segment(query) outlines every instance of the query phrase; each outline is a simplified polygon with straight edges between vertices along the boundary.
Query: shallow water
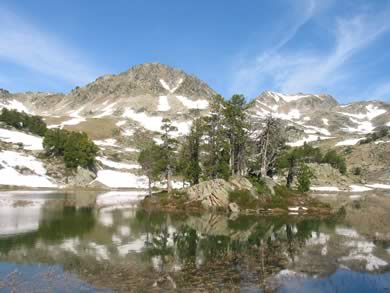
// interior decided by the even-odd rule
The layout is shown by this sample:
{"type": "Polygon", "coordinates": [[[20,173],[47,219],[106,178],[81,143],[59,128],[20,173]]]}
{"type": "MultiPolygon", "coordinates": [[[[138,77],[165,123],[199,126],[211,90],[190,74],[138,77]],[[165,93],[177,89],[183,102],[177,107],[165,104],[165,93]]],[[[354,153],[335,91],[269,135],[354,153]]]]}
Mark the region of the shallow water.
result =
{"type": "Polygon", "coordinates": [[[300,217],[279,217],[227,216],[214,214],[190,215],[159,212],[148,212],[125,206],[98,208],[92,202],[98,202],[100,195],[69,195],[54,193],[9,192],[0,194],[0,292],[108,292],[112,291],[129,292],[171,291],[190,292],[262,292],[266,291],[295,292],[375,292],[390,291],[390,242],[375,240],[375,230],[371,235],[361,234],[359,226],[346,225],[342,215],[330,218],[300,217]]]}

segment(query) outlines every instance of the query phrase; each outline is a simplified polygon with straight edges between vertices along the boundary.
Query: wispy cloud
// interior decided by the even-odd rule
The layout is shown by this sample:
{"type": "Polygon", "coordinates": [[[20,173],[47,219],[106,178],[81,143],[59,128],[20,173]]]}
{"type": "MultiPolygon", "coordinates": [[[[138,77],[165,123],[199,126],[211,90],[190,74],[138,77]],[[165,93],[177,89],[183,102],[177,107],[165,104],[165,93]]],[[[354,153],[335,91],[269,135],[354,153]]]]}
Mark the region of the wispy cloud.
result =
{"type": "Polygon", "coordinates": [[[30,69],[55,79],[64,81],[72,85],[83,84],[95,79],[99,70],[88,62],[86,56],[70,44],[61,40],[57,37],[37,27],[33,24],[19,17],[8,9],[0,6],[0,59],[9,63],[13,63],[30,69]]]}
{"type": "MultiPolygon", "coordinates": [[[[251,96],[256,95],[261,88],[272,86],[273,89],[288,93],[328,91],[339,82],[354,74],[353,70],[344,65],[354,56],[372,44],[381,36],[390,30],[390,12],[386,10],[375,15],[361,14],[346,18],[337,18],[330,30],[333,35],[333,43],[328,50],[322,48],[314,52],[303,48],[293,50],[289,49],[279,50],[280,46],[270,54],[261,53],[257,56],[248,59],[246,63],[236,69],[233,79],[233,85],[240,90],[251,96]]],[[[289,40],[293,39],[300,27],[313,17],[313,6],[308,6],[305,21],[297,24],[289,35],[289,40]]],[[[281,44],[286,44],[286,39],[282,38],[281,44]]],[[[383,91],[388,90],[385,86],[383,91]]]]}

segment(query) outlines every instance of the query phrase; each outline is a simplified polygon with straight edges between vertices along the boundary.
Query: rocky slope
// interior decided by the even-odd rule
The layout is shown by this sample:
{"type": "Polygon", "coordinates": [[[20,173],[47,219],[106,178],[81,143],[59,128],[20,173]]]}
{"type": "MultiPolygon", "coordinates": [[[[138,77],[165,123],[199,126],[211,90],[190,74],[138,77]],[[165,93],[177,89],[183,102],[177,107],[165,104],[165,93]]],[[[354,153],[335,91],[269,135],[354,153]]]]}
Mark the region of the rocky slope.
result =
{"type": "MultiPolygon", "coordinates": [[[[159,134],[162,118],[170,118],[178,129],[176,135],[181,136],[188,132],[194,116],[207,114],[210,99],[217,93],[199,79],[180,70],[157,63],[147,63],[133,67],[127,71],[117,75],[106,75],[83,87],[77,87],[68,94],[52,93],[11,93],[5,90],[0,90],[0,108],[4,107],[43,116],[49,128],[59,127],[67,129],[87,132],[101,149],[101,153],[98,158],[99,171],[93,184],[99,186],[103,184],[110,188],[142,188],[146,186],[146,179],[141,175],[140,167],[135,161],[145,138],[150,137],[159,142],[159,134]]],[[[343,148],[350,146],[361,148],[356,145],[360,139],[380,126],[390,126],[390,104],[378,101],[354,103],[340,106],[335,99],[328,95],[297,94],[289,95],[267,91],[261,94],[249,106],[247,112],[253,121],[272,115],[281,119],[289,126],[289,145],[298,146],[306,142],[317,143],[321,140],[321,146],[343,148]]],[[[45,186],[62,186],[67,184],[63,174],[57,171],[61,168],[53,168],[51,162],[44,162],[39,156],[42,149],[42,138],[0,126],[1,150],[17,151],[16,156],[32,156],[53,174],[47,178],[52,184],[46,182],[45,186]]],[[[16,172],[12,162],[3,160],[0,164],[0,172],[16,172]]],[[[22,184],[25,178],[14,173],[14,182],[22,184]]],[[[18,161],[22,168],[27,166],[27,159],[23,158],[18,161]]],[[[38,174],[33,171],[30,175],[48,176],[48,174],[38,174]]],[[[9,179],[4,179],[0,184],[5,185],[9,179]]],[[[385,140],[383,148],[390,146],[385,140]]],[[[382,178],[381,182],[386,183],[386,178],[382,178]]]]}
{"type": "MultiPolygon", "coordinates": [[[[342,138],[360,138],[373,131],[378,127],[386,125],[390,127],[390,104],[379,101],[359,102],[343,105],[338,104],[336,100],[332,96],[320,94],[318,95],[298,93],[300,94],[289,95],[268,91],[263,93],[255,99],[248,111],[253,120],[265,117],[269,115],[282,119],[288,125],[296,129],[296,136],[290,137],[290,144],[294,146],[303,145],[304,142],[308,142],[327,139],[342,138]]],[[[354,141],[339,142],[338,146],[343,145],[352,145],[358,143],[354,141]]]]}

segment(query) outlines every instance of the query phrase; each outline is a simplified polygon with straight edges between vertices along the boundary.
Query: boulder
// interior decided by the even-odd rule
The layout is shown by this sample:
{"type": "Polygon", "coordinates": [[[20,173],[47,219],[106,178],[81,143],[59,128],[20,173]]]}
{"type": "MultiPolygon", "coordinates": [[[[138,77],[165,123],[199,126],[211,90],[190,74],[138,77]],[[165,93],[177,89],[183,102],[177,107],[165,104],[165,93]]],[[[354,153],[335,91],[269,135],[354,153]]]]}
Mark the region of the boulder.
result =
{"type": "Polygon", "coordinates": [[[96,177],[96,174],[93,172],[87,169],[81,168],[83,167],[78,167],[74,176],[68,178],[68,186],[73,187],[85,187],[89,185],[96,177]]]}
{"type": "Polygon", "coordinates": [[[228,204],[230,205],[228,206],[231,213],[238,213],[240,212],[240,208],[239,207],[236,203],[232,202],[228,204]]]}
{"type": "Polygon", "coordinates": [[[215,208],[219,207],[227,209],[229,206],[229,192],[236,190],[252,190],[253,187],[249,180],[243,177],[233,177],[229,182],[225,180],[221,179],[217,179],[205,181],[193,186],[186,189],[186,193],[188,194],[190,201],[200,201],[204,208],[215,208]]]}
{"type": "Polygon", "coordinates": [[[222,179],[217,179],[213,180],[210,180],[202,182],[187,189],[186,191],[191,201],[200,201],[205,208],[211,208],[220,207],[227,208],[229,203],[229,199],[228,198],[229,192],[233,191],[234,189],[233,185],[226,181],[222,179]]]}

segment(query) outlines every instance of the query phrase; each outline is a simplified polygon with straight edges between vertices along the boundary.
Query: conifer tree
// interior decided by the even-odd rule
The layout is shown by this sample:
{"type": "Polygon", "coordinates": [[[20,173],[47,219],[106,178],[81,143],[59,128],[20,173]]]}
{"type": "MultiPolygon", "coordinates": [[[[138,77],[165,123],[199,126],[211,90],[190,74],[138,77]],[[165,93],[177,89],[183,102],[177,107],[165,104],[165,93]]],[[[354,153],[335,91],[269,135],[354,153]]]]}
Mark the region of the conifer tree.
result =
{"type": "Polygon", "coordinates": [[[172,136],[172,132],[177,131],[177,127],[173,125],[170,119],[165,118],[162,120],[162,124],[161,128],[162,132],[161,138],[163,142],[161,148],[162,148],[163,164],[164,166],[167,184],[167,190],[169,194],[172,190],[172,174],[174,170],[175,164],[175,152],[177,149],[177,140],[172,136]]]}
{"type": "Polygon", "coordinates": [[[200,150],[202,134],[202,119],[198,118],[194,120],[194,121],[191,127],[190,133],[186,136],[183,143],[179,153],[179,161],[178,166],[183,177],[191,182],[191,185],[198,184],[200,179],[201,174],[200,159],[200,150]]]}
{"type": "Polygon", "coordinates": [[[246,105],[245,98],[241,95],[233,95],[231,99],[227,101],[224,110],[226,133],[229,140],[230,158],[230,169],[232,175],[245,175],[246,171],[246,165],[248,145],[249,136],[248,135],[249,123],[246,116],[244,111],[246,105]]]}
{"type": "Polygon", "coordinates": [[[210,115],[205,117],[204,118],[204,133],[205,137],[204,150],[206,154],[204,160],[205,177],[213,179],[218,178],[222,178],[226,179],[230,176],[229,161],[229,142],[226,134],[227,130],[224,123],[225,121],[225,110],[226,104],[222,96],[218,95],[213,97],[210,106],[210,115]]]}
{"type": "Polygon", "coordinates": [[[138,157],[138,161],[142,168],[145,174],[148,178],[148,187],[149,195],[152,195],[152,183],[158,179],[164,168],[162,160],[163,157],[161,148],[152,140],[147,142],[143,149],[141,151],[138,157]]]}

